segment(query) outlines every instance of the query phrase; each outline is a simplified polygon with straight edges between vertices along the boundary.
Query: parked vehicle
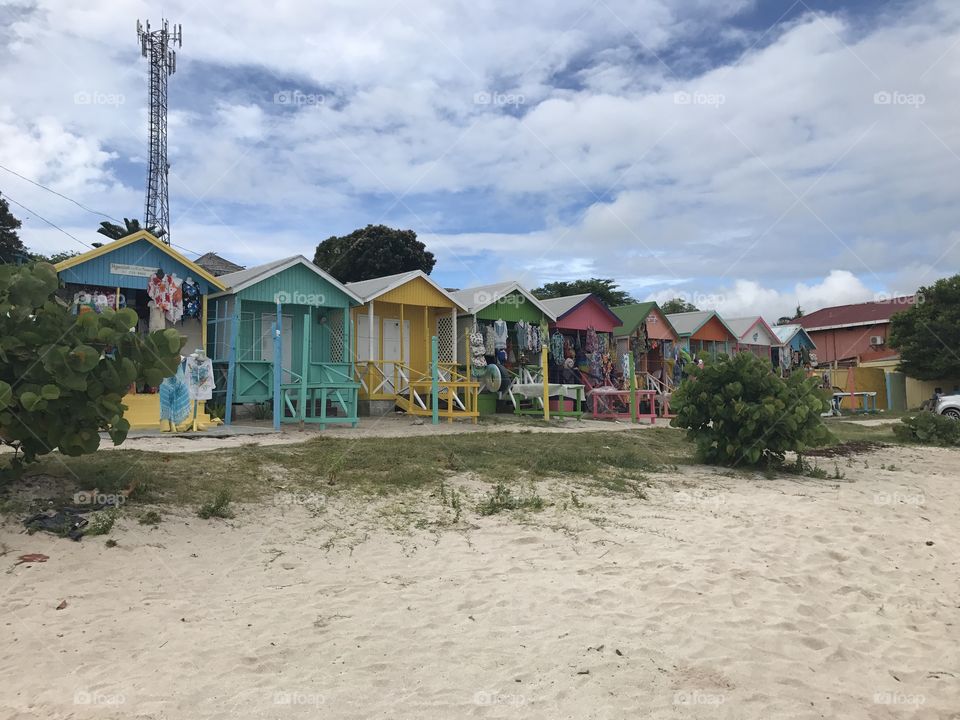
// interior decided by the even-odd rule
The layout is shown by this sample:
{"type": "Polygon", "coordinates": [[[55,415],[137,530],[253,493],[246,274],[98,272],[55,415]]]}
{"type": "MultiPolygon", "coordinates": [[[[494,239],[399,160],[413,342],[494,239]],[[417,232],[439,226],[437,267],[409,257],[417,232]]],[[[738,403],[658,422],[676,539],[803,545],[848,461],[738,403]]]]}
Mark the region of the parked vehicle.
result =
{"type": "Polygon", "coordinates": [[[936,404],[936,413],[942,415],[949,417],[953,419],[960,420],[960,394],[944,395],[939,397],[936,404]]]}

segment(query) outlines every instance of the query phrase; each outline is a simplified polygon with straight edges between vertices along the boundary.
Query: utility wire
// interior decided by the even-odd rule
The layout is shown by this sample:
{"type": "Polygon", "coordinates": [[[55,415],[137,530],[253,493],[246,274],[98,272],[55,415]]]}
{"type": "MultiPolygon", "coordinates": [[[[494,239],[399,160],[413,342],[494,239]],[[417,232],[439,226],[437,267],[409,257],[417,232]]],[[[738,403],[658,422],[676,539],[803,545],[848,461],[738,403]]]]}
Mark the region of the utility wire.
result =
{"type": "Polygon", "coordinates": [[[21,203],[17,201],[8,194],[4,193],[3,197],[18,206],[22,208],[32,215],[38,218],[52,227],[56,229],[87,248],[91,248],[92,246],[80,240],[76,237],[62,228],[42,216],[21,203]]]}
{"type": "Polygon", "coordinates": [[[119,222],[117,219],[105,213],[94,210],[75,200],[55,190],[29,178],[1,164],[0,169],[4,170],[30,183],[62,198],[76,205],[82,209],[93,214],[101,216],[119,222]]]}

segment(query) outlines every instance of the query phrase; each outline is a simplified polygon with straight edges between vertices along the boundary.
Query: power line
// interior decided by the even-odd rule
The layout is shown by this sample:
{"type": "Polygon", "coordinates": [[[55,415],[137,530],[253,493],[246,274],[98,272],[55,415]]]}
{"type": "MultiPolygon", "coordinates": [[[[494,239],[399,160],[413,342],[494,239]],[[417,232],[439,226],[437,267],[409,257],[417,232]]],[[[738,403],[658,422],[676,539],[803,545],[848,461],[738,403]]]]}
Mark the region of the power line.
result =
{"type": "Polygon", "coordinates": [[[1,164],[0,169],[4,170],[30,183],[62,198],[76,205],[82,209],[93,214],[108,218],[115,221],[119,222],[117,219],[105,213],[94,210],[79,202],[55,190],[25,176],[1,164]]]}
{"type": "Polygon", "coordinates": [[[44,222],[51,226],[87,248],[91,248],[92,246],[80,240],[73,235],[29,208],[5,193],[4,196],[7,200],[22,208],[32,215],[40,219],[44,222]]]}

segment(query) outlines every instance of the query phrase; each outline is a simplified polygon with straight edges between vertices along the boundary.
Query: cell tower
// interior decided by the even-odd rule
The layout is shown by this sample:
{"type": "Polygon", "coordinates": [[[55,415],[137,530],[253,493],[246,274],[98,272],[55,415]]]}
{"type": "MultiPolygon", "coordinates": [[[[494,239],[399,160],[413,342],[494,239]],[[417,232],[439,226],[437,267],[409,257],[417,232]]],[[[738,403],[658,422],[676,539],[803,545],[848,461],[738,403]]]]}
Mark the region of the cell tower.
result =
{"type": "Polygon", "coordinates": [[[145,208],[145,228],[154,227],[161,240],[168,244],[172,241],[169,216],[168,179],[169,165],[167,161],[167,99],[168,77],[176,72],[176,55],[174,47],[182,47],[182,25],[171,26],[165,18],[160,29],[152,30],[148,20],[145,29],[138,19],[137,32],[143,55],[149,62],[149,86],[150,98],[149,121],[149,164],[145,208]]]}

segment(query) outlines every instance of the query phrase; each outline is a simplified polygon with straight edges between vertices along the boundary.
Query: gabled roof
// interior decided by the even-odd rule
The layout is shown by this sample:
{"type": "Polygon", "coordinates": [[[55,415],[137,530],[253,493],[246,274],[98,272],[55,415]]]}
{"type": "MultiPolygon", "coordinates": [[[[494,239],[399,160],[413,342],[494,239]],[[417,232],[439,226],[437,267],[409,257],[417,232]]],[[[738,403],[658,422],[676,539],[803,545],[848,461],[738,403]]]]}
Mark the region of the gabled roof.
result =
{"type": "Polygon", "coordinates": [[[778,344],[779,341],[778,336],[765,320],[760,316],[750,316],[737,318],[726,319],[726,324],[741,341],[750,333],[755,326],[759,326],[763,331],[767,333],[771,340],[778,344]]]}
{"type": "Polygon", "coordinates": [[[676,330],[661,310],[656,302],[652,301],[638,303],[612,308],[612,312],[621,320],[622,326],[615,336],[619,337],[631,335],[636,331],[640,324],[644,322],[651,312],[655,309],[659,311],[675,334],[677,334],[676,330]]]}
{"type": "Polygon", "coordinates": [[[559,320],[593,298],[596,302],[610,317],[616,326],[622,325],[622,321],[596,293],[583,293],[575,295],[556,298],[544,299],[540,301],[549,311],[555,315],[556,320],[559,320]]]}
{"type": "Polygon", "coordinates": [[[457,299],[454,295],[440,286],[425,273],[421,269],[397,274],[348,283],[346,287],[358,296],[363,304],[367,303],[417,278],[421,278],[433,286],[436,290],[462,310],[467,310],[457,299]]]}
{"type": "Polygon", "coordinates": [[[682,313],[670,314],[666,316],[680,337],[692,336],[711,319],[715,317],[732,336],[739,337],[715,311],[693,311],[682,313]]]}
{"type": "Polygon", "coordinates": [[[295,255],[221,276],[219,280],[227,286],[227,292],[214,294],[211,298],[239,292],[258,283],[267,278],[277,274],[297,265],[302,265],[344,292],[349,297],[361,305],[364,301],[350,289],[301,255],[295,255]]]}
{"type": "Polygon", "coordinates": [[[85,263],[93,259],[110,253],[118,249],[142,240],[151,244],[198,275],[216,288],[225,289],[226,287],[219,279],[195,263],[189,260],[167,244],[162,242],[146,230],[141,230],[124,237],[58,263],[54,266],[58,273],[85,263]]]}
{"type": "Polygon", "coordinates": [[[464,289],[453,292],[453,296],[461,306],[465,308],[468,314],[474,314],[514,292],[518,292],[522,295],[549,319],[555,321],[556,315],[527,290],[516,281],[506,281],[504,282],[464,289]]]}
{"type": "Polygon", "coordinates": [[[887,300],[844,305],[824,308],[795,319],[794,323],[802,326],[807,330],[822,330],[846,327],[887,323],[893,315],[908,309],[916,302],[915,296],[902,296],[887,300]]]}
{"type": "Polygon", "coordinates": [[[815,349],[816,345],[802,326],[798,324],[790,324],[788,325],[777,325],[772,328],[779,341],[782,346],[789,344],[797,333],[802,332],[815,349]]]}
{"type": "Polygon", "coordinates": [[[232,262],[213,252],[208,252],[195,259],[195,263],[217,277],[245,269],[245,267],[232,262]]]}

